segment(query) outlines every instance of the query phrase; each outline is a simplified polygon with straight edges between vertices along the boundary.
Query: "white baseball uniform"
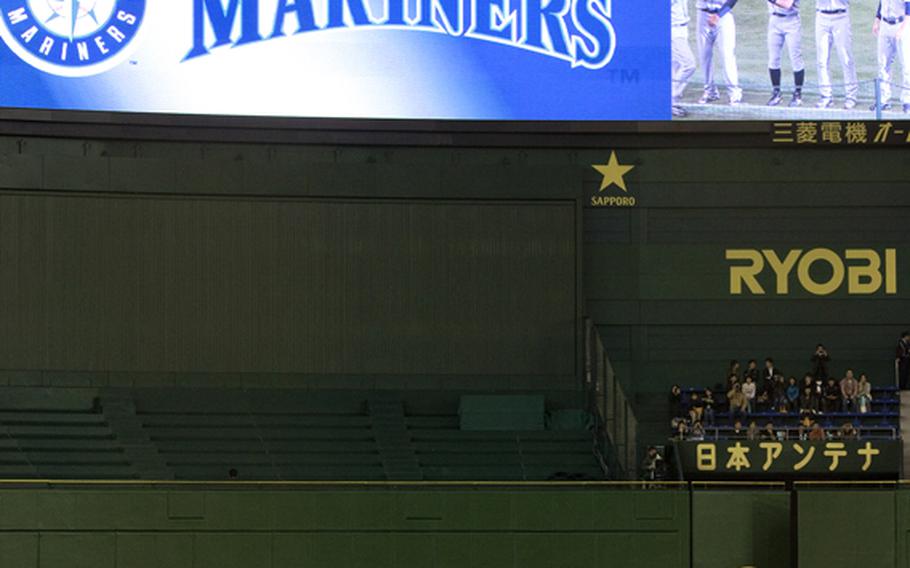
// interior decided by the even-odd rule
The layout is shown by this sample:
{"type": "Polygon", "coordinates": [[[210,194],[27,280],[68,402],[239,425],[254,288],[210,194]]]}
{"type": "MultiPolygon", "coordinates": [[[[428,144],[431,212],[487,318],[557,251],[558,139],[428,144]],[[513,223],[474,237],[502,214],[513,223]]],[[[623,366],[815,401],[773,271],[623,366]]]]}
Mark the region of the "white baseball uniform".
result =
{"type": "Polygon", "coordinates": [[[689,80],[696,70],[696,62],[689,43],[688,25],[690,20],[688,11],[687,0],[671,0],[671,41],[672,63],[672,104],[677,105],[687,86],[689,80]]]}
{"type": "Polygon", "coordinates": [[[698,37],[697,42],[699,58],[704,74],[704,92],[714,94],[718,91],[714,80],[713,57],[715,43],[719,46],[724,77],[731,102],[739,102],[742,98],[742,90],[739,84],[737,64],[735,55],[736,33],[736,26],[733,14],[730,10],[737,0],[696,0],[696,7],[698,11],[697,26],[698,37]],[[715,26],[710,25],[709,19],[713,15],[717,16],[718,20],[715,26]]]}
{"type": "Polygon", "coordinates": [[[787,47],[793,72],[801,71],[805,68],[801,46],[801,24],[799,8],[799,0],[795,0],[791,8],[783,8],[768,1],[769,17],[767,38],[769,58],[768,69],[781,69],[783,47],[787,47]]]}
{"type": "Polygon", "coordinates": [[[830,59],[832,46],[836,52],[843,69],[846,99],[855,101],[858,94],[859,88],[852,44],[852,34],[849,10],[849,0],[816,0],[816,27],[815,31],[816,39],[819,89],[823,99],[830,99],[833,95],[833,89],[830,71],[830,59]]]}
{"type": "Polygon", "coordinates": [[[883,105],[890,102],[893,90],[891,68],[896,56],[900,58],[902,75],[899,99],[904,104],[910,104],[910,42],[907,38],[907,30],[903,30],[904,22],[910,11],[910,2],[903,0],[881,0],[877,17],[880,21],[877,45],[877,55],[879,71],[881,101],[883,105]]]}

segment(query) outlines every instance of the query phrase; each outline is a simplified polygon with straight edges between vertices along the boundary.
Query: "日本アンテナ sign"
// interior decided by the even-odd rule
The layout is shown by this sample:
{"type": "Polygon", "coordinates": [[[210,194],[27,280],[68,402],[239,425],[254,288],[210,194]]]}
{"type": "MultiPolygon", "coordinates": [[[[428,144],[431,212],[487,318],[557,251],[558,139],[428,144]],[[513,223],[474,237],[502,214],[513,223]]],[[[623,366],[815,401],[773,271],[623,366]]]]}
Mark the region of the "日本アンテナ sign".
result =
{"type": "Polygon", "coordinates": [[[789,440],[747,441],[737,440],[699,441],[678,442],[675,446],[681,464],[687,479],[767,476],[772,477],[805,477],[828,478],[897,475],[900,469],[901,443],[895,440],[832,440],[823,441],[789,440]]]}

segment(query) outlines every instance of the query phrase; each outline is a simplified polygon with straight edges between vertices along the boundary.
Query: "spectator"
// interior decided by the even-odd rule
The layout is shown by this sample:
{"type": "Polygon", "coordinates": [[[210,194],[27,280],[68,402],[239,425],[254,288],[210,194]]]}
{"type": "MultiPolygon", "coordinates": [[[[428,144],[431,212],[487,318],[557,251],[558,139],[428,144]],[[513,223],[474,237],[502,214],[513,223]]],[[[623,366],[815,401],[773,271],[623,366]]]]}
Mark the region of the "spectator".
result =
{"type": "Polygon", "coordinates": [[[855,440],[859,439],[859,434],[851,422],[846,422],[840,429],[838,433],[838,437],[843,440],[855,440]]]}
{"type": "Polygon", "coordinates": [[[791,412],[795,412],[799,410],[799,402],[800,390],[795,377],[791,376],[788,381],[788,385],[786,390],[786,394],[788,407],[791,412]]]}
{"type": "Polygon", "coordinates": [[[714,410],[715,401],[712,390],[710,388],[706,388],[702,396],[701,400],[704,406],[703,415],[704,419],[704,423],[710,426],[714,424],[715,415],[714,410]]]}
{"type": "Polygon", "coordinates": [[[897,345],[896,354],[896,364],[898,368],[899,386],[900,390],[906,390],[910,389],[910,331],[903,331],[897,345]]]}
{"type": "Polygon", "coordinates": [[[737,420],[734,423],[733,429],[730,435],[730,439],[738,440],[742,440],[746,438],[746,432],[743,430],[741,421],[737,420]]]}
{"type": "Polygon", "coordinates": [[[787,383],[782,375],[777,375],[774,382],[771,397],[772,403],[772,407],[781,413],[781,407],[785,413],[788,403],[786,393],[787,387],[787,383]]]}
{"type": "Polygon", "coordinates": [[[818,423],[814,423],[808,435],[808,441],[824,441],[826,437],[825,432],[822,428],[818,423]]]}
{"type": "Polygon", "coordinates": [[[695,423],[691,430],[691,432],[688,439],[691,441],[703,441],[705,438],[705,432],[704,428],[701,423],[695,423]]]}
{"type": "Polygon", "coordinates": [[[744,372],[743,379],[745,380],[746,377],[751,377],[756,384],[760,379],[760,374],[757,365],[757,361],[754,359],[750,359],[748,362],[746,371],[744,372]]]}
{"type": "Polygon", "coordinates": [[[813,369],[812,374],[817,378],[824,381],[829,377],[828,369],[828,364],[830,361],[830,357],[826,349],[822,344],[818,344],[814,353],[811,358],[812,365],[813,369]]]}
{"type": "Polygon", "coordinates": [[[686,440],[689,430],[686,420],[679,420],[677,423],[675,439],[681,441],[686,440]]]}
{"type": "Polygon", "coordinates": [[[861,373],[857,389],[857,401],[858,411],[861,413],[868,413],[871,409],[872,398],[871,385],[865,373],[861,373]]]}
{"type": "Polygon", "coordinates": [[[655,446],[650,446],[647,451],[642,463],[642,479],[654,481],[664,479],[666,470],[664,461],[662,457],[655,446]]]}
{"type": "Polygon", "coordinates": [[[689,404],[689,411],[690,419],[693,423],[702,421],[704,410],[704,404],[698,394],[699,393],[693,391],[690,395],[689,404]]]}
{"type": "Polygon", "coordinates": [[[801,414],[817,414],[819,410],[819,400],[814,394],[812,388],[804,388],[799,400],[799,408],[801,414]]]}
{"type": "Polygon", "coordinates": [[[675,418],[679,418],[685,415],[683,407],[683,396],[679,385],[672,385],[668,400],[668,408],[669,420],[673,420],[675,418]]]}
{"type": "Polygon", "coordinates": [[[728,377],[726,387],[726,393],[733,389],[735,385],[740,384],[738,376],[734,374],[730,374],[728,377]]]}
{"type": "Polygon", "coordinates": [[[755,421],[750,422],[746,435],[747,440],[754,441],[760,439],[760,431],[755,421]]]}
{"type": "MultiPolygon", "coordinates": [[[[803,381],[800,387],[801,391],[808,388],[814,392],[815,390],[815,382],[813,376],[809,374],[806,374],[803,379],[803,381]]],[[[816,393],[819,394],[821,393],[816,393]]]]}
{"type": "Polygon", "coordinates": [[[730,360],[729,366],[727,374],[728,378],[732,376],[739,378],[740,370],[740,363],[735,360],[730,360]]]}
{"type": "Polygon", "coordinates": [[[829,413],[838,412],[841,407],[841,388],[837,385],[836,381],[833,377],[829,377],[823,391],[822,406],[821,411],[824,413],[829,413]]]}
{"type": "Polygon", "coordinates": [[[800,440],[808,440],[808,435],[815,423],[810,415],[804,415],[800,422],[798,431],[798,435],[800,440]]]}
{"type": "Polygon", "coordinates": [[[754,412],[754,407],[756,395],[756,386],[751,377],[747,376],[744,383],[741,388],[742,393],[746,399],[746,412],[750,413],[754,412]]]}
{"type": "Polygon", "coordinates": [[[769,421],[764,428],[761,433],[760,438],[763,441],[778,441],[778,435],[774,428],[774,424],[769,421]]]}
{"type": "Polygon", "coordinates": [[[842,401],[843,412],[856,412],[856,398],[858,394],[858,383],[854,377],[854,373],[852,369],[847,369],[845,376],[840,382],[840,386],[842,401]]]}
{"type": "Polygon", "coordinates": [[[741,385],[735,384],[732,390],[727,393],[727,398],[729,407],[729,411],[731,419],[736,420],[744,418],[748,408],[748,403],[746,397],[743,393],[741,385]]]}
{"type": "Polygon", "coordinates": [[[781,374],[777,368],[775,368],[773,359],[769,357],[765,361],[765,367],[762,372],[762,378],[763,382],[771,383],[776,375],[781,374]]]}
{"type": "Polygon", "coordinates": [[[763,375],[760,385],[757,382],[757,396],[756,398],[759,408],[764,408],[773,409],[774,405],[774,391],[775,385],[778,375],[769,376],[763,375]]]}

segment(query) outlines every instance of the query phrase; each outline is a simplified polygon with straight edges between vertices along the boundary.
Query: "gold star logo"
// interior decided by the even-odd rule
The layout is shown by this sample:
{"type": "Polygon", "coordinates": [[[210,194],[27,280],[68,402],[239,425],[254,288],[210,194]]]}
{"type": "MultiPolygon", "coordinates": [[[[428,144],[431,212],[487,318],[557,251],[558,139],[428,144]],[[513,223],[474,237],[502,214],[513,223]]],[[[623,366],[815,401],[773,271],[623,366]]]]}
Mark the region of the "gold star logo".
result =
{"type": "Polygon", "coordinates": [[[603,177],[602,183],[599,191],[603,191],[615,183],[623,192],[628,192],[623,176],[636,166],[630,165],[623,165],[619,164],[615,151],[612,151],[610,158],[609,163],[605,165],[593,165],[592,167],[600,173],[603,177]]]}

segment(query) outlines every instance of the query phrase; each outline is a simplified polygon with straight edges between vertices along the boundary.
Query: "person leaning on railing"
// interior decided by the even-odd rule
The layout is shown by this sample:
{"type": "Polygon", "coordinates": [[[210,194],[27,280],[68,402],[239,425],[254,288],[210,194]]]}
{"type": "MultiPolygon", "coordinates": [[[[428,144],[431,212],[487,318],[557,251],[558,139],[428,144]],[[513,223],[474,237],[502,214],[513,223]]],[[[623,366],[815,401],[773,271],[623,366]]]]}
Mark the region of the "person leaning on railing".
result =
{"type": "Polygon", "coordinates": [[[650,446],[641,464],[642,474],[642,479],[653,481],[657,481],[665,479],[666,475],[666,466],[665,461],[654,446],[650,446]]]}
{"type": "Polygon", "coordinates": [[[838,432],[838,437],[843,440],[855,440],[859,439],[859,434],[858,432],[851,422],[846,422],[841,427],[838,432]]]}

